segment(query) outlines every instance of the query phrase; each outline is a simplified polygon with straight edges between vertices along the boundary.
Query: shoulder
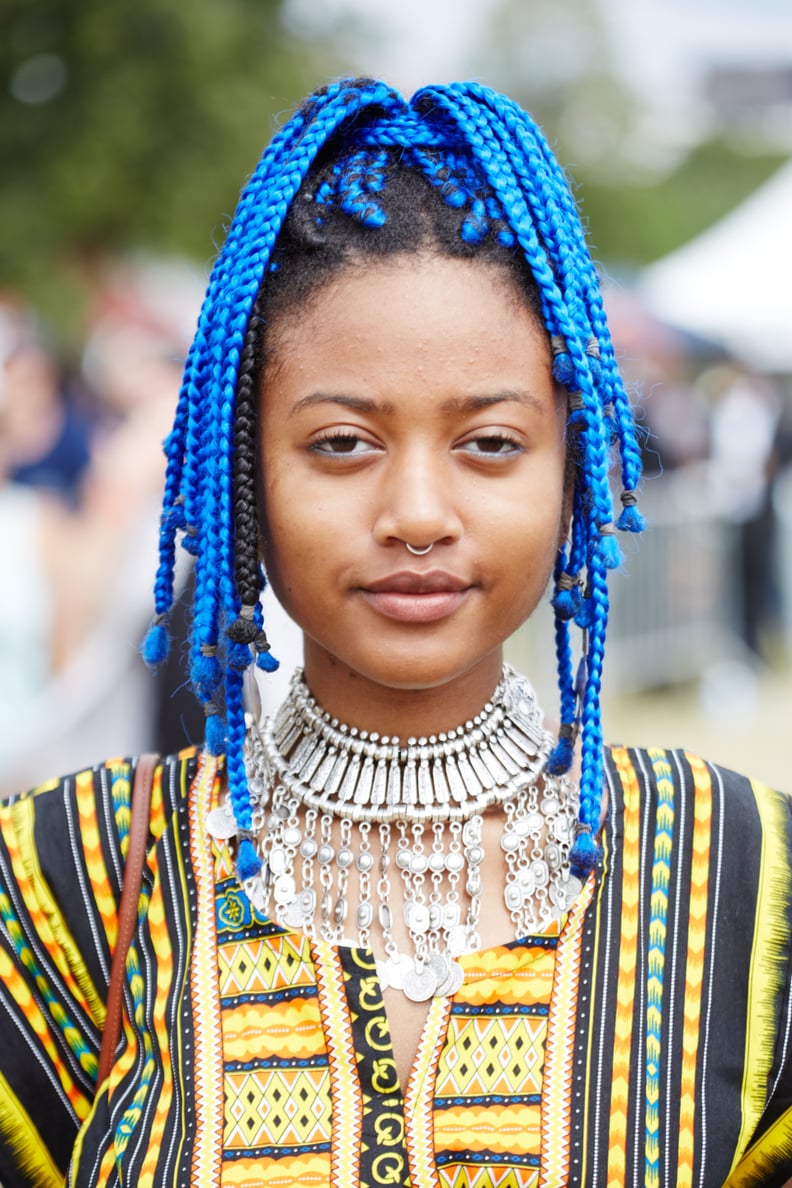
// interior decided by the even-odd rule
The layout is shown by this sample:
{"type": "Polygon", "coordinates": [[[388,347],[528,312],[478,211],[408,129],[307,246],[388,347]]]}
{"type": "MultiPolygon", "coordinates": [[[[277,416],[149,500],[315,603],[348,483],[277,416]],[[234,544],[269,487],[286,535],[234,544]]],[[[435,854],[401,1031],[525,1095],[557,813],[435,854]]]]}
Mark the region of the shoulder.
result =
{"type": "MultiPolygon", "coordinates": [[[[47,781],[19,795],[0,802],[0,839],[10,849],[33,849],[45,853],[70,838],[78,838],[83,846],[88,838],[104,848],[118,843],[123,850],[130,823],[135,775],[138,767],[138,756],[110,758],[94,766],[47,781]]],[[[153,772],[150,820],[150,829],[154,839],[161,833],[166,821],[185,798],[197,764],[197,753],[194,747],[181,752],[159,758],[153,772]]]]}
{"type": "Polygon", "coordinates": [[[727,768],[694,753],[681,749],[611,746],[606,749],[606,774],[611,787],[628,802],[638,796],[642,799],[650,798],[699,799],[702,803],[728,796],[732,809],[736,811],[740,802],[749,808],[770,799],[785,811],[789,811],[790,799],[786,794],[772,790],[762,782],[727,768]]]}
{"type": "Polygon", "coordinates": [[[668,867],[671,874],[678,870],[683,879],[707,876],[712,889],[738,905],[752,903],[756,909],[763,900],[792,905],[792,802],[788,796],[758,781],[680,749],[609,747],[606,754],[606,774],[610,804],[610,832],[614,847],[627,857],[632,851],[649,878],[659,865],[668,867]]]}

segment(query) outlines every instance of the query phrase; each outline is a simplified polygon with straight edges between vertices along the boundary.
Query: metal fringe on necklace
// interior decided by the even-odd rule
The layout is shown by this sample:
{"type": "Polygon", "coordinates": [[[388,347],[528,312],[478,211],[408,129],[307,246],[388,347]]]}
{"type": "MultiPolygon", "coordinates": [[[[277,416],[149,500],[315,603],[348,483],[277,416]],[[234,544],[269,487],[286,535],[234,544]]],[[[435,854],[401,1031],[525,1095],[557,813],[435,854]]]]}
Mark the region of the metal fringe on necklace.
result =
{"type": "MultiPolygon", "coordinates": [[[[507,667],[492,697],[477,716],[451,731],[405,741],[341,724],[318,706],[297,669],[285,702],[271,719],[249,718],[246,758],[255,829],[262,862],[261,874],[246,883],[246,890],[256,907],[285,926],[332,943],[369,948],[376,933],[386,956],[377,962],[382,987],[399,988],[414,1002],[457,992],[463,977],[456,958],[481,946],[478,930],[482,894],[483,813],[496,804],[502,817],[500,844],[507,868],[503,895],[517,938],[540,931],[573,903],[581,884],[569,874],[568,854],[575,837],[576,792],[566,776],[552,777],[543,770],[553,744],[528,681],[507,667]],[[394,885],[400,886],[400,907],[413,952],[399,952],[393,936],[394,885]]],[[[210,814],[209,831],[223,838],[237,833],[229,807],[210,814]]]]}

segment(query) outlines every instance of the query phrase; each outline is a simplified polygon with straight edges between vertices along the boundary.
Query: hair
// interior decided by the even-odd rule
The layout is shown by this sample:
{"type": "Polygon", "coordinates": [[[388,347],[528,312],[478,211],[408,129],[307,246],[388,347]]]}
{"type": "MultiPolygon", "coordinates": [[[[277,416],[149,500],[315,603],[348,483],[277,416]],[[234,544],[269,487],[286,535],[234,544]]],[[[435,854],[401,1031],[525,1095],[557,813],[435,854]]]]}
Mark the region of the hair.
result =
{"type": "Polygon", "coordinates": [[[256,412],[265,357],[277,348],[278,322],[341,271],[400,253],[425,252],[475,259],[508,275],[548,334],[555,381],[567,389],[573,473],[572,517],[568,539],[557,555],[553,599],[562,727],[547,767],[555,775],[570,769],[578,729],[583,734],[578,833],[569,857],[573,874],[583,878],[602,857],[593,837],[598,833],[603,773],[603,745],[599,699],[608,611],[607,570],[621,563],[614,528],[637,533],[644,525],[635,503],[641,457],[630,408],[617,366],[596,275],[569,184],[539,129],[525,112],[504,96],[474,82],[423,88],[408,102],[380,81],[345,79],[311,94],[273,140],[245,189],[213,271],[188,360],[172,432],[165,443],[167,466],[155,594],[155,617],[143,646],[144,659],[156,665],[167,653],[176,539],[195,557],[196,576],[190,651],[190,679],[206,713],[206,747],[214,754],[226,753],[230,797],[240,837],[237,865],[243,880],[258,870],[244,760],[243,672],[254,662],[269,672],[277,667],[264,628],[259,597],[265,579],[259,560],[256,497],[256,412]],[[609,474],[613,455],[620,461],[622,510],[614,526],[609,474]],[[572,628],[580,629],[582,660],[574,673],[572,628]]]}

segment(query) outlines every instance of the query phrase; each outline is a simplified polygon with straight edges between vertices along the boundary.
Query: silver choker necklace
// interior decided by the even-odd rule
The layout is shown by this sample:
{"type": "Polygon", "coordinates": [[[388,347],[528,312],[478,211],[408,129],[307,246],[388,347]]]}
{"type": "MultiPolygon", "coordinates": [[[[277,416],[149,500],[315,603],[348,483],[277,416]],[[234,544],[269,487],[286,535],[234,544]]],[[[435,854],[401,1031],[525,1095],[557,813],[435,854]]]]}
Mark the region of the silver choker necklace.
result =
{"type": "MultiPolygon", "coordinates": [[[[492,697],[476,717],[454,730],[405,741],[343,725],[318,706],[297,669],[287,698],[272,718],[249,718],[246,761],[262,870],[244,886],[255,906],[284,926],[328,942],[368,949],[375,934],[386,956],[377,962],[382,987],[398,988],[414,1002],[457,992],[464,976],[456,958],[481,947],[478,929],[482,894],[483,812],[498,804],[502,819],[500,842],[507,868],[503,896],[517,938],[541,931],[576,899],[581,884],[569,874],[568,853],[575,836],[576,792],[567,777],[552,777],[543,771],[554,740],[546,730],[530,683],[507,667],[492,697]],[[393,912],[401,910],[412,952],[399,952],[393,936],[393,912]]],[[[211,813],[209,827],[214,836],[229,837],[236,831],[228,806],[211,813]]]]}

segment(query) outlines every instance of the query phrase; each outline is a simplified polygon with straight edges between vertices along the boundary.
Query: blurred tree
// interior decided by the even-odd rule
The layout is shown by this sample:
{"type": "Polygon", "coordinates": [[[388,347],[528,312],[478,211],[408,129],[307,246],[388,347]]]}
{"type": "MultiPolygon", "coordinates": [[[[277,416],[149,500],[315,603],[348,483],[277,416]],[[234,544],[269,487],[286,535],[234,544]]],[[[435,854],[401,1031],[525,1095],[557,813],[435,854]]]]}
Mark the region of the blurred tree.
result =
{"type": "Polygon", "coordinates": [[[771,149],[747,151],[738,143],[713,138],[696,145],[678,166],[667,176],[638,175],[629,182],[622,178],[612,184],[577,169],[576,176],[580,184],[581,204],[596,254],[611,265],[629,270],[654,260],[692,239],[737,206],[773,174],[786,159],[785,155],[771,149]]]}
{"type": "Polygon", "coordinates": [[[283,21],[284,0],[81,0],[4,0],[0,42],[0,160],[3,166],[0,187],[0,273],[3,285],[18,288],[47,306],[47,288],[60,264],[107,250],[139,246],[188,253],[200,261],[209,258],[235,205],[241,183],[253,169],[263,144],[272,136],[276,114],[289,110],[309,88],[338,69],[338,61],[288,30],[283,21]]]}

